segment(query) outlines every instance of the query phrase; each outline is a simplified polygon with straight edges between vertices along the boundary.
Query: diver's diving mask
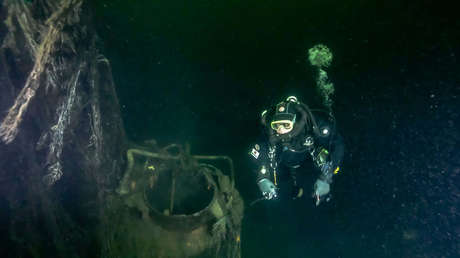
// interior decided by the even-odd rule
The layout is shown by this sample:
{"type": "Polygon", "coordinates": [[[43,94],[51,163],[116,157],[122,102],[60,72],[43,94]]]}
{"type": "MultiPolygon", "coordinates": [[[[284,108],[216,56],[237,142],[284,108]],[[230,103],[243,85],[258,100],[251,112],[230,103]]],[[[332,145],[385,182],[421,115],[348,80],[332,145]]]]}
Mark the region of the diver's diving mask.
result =
{"type": "Polygon", "coordinates": [[[293,121],[287,120],[281,120],[279,121],[275,121],[271,122],[271,128],[276,131],[280,129],[282,127],[286,130],[290,130],[293,126],[293,121]]]}

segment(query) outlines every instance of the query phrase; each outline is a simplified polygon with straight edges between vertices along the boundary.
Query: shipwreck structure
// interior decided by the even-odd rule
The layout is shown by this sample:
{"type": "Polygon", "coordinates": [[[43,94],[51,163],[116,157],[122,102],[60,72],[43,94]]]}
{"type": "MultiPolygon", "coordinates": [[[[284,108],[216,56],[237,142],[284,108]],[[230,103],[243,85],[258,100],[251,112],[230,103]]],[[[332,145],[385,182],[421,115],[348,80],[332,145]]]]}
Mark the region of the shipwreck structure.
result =
{"type": "MultiPolygon", "coordinates": [[[[227,175],[210,163],[211,157],[194,157],[182,150],[173,155],[169,149],[139,148],[127,142],[109,60],[103,56],[99,46],[101,42],[93,28],[89,6],[86,0],[5,0],[0,2],[0,221],[1,239],[0,256],[5,257],[188,257],[206,255],[213,257],[239,257],[239,231],[242,214],[242,201],[234,187],[233,172],[227,175]],[[124,255],[128,249],[130,256],[124,255]]],[[[216,159],[231,162],[226,157],[216,159]]]]}
{"type": "Polygon", "coordinates": [[[155,145],[134,148],[127,150],[128,165],[122,181],[115,195],[111,196],[110,200],[111,205],[107,214],[115,219],[107,220],[110,224],[105,227],[106,241],[103,251],[103,257],[127,257],[134,253],[139,257],[240,257],[240,234],[243,215],[243,202],[235,186],[233,164],[231,159],[226,156],[209,156],[191,155],[187,147],[185,151],[182,146],[174,144],[161,148],[155,145]],[[218,169],[225,166],[225,170],[218,169]]]}
{"type": "Polygon", "coordinates": [[[98,249],[98,237],[91,229],[99,224],[106,193],[117,184],[124,165],[123,151],[125,137],[109,61],[99,52],[97,35],[91,27],[90,16],[83,0],[71,0],[55,1],[49,0],[25,1],[7,0],[0,2],[0,171],[1,224],[4,241],[0,252],[3,257],[62,257],[71,254],[75,257],[94,257],[98,249]]]}

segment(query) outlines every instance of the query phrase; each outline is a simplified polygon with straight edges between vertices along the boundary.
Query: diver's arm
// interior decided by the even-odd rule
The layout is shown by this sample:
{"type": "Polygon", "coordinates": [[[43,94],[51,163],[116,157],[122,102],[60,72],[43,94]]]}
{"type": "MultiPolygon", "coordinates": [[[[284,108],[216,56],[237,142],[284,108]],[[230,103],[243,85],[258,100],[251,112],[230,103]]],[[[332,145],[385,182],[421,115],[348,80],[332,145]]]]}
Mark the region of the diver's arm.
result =
{"type": "Polygon", "coordinates": [[[264,198],[269,199],[273,199],[277,197],[277,190],[275,185],[272,180],[272,175],[273,165],[269,163],[271,162],[269,157],[271,148],[266,144],[255,144],[249,153],[254,163],[254,169],[257,184],[264,198]]]}
{"type": "MultiPolygon", "coordinates": [[[[325,181],[330,184],[332,180],[333,175],[339,172],[342,161],[344,154],[344,147],[343,138],[337,133],[335,133],[331,143],[331,150],[325,150],[331,153],[325,158],[325,162],[320,163],[318,166],[321,172],[320,171],[319,179],[325,181]]],[[[317,154],[320,155],[322,154],[317,154]]]]}
{"type": "Polygon", "coordinates": [[[316,200],[316,206],[324,199],[328,200],[328,198],[333,176],[339,172],[343,157],[344,157],[344,147],[343,138],[337,132],[333,132],[330,144],[330,150],[320,149],[316,157],[317,166],[320,170],[320,174],[314,185],[314,196],[316,200]],[[324,162],[317,162],[321,159],[321,155],[324,162]]]}
{"type": "Polygon", "coordinates": [[[339,171],[343,160],[345,148],[342,136],[338,133],[336,132],[333,139],[332,138],[332,143],[333,149],[331,155],[331,163],[333,171],[333,174],[337,174],[339,171]]]}

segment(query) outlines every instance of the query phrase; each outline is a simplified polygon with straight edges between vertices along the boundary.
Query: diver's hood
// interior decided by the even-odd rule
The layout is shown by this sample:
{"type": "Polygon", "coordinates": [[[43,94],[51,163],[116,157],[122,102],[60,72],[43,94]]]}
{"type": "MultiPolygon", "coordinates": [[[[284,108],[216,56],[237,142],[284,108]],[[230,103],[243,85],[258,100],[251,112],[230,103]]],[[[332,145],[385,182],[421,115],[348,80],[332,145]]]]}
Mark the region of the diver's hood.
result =
{"type": "Polygon", "coordinates": [[[296,117],[296,112],[295,107],[296,103],[289,101],[286,102],[281,102],[276,105],[276,108],[275,113],[272,117],[271,122],[271,124],[283,121],[289,121],[294,124],[296,117]]]}

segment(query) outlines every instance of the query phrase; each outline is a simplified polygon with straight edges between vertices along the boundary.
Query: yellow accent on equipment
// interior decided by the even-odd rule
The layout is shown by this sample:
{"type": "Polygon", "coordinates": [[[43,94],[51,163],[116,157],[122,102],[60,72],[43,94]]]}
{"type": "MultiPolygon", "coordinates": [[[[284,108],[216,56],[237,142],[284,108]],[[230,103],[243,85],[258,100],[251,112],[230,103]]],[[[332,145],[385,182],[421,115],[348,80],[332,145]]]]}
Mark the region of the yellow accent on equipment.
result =
{"type": "Polygon", "coordinates": [[[339,172],[340,167],[337,167],[334,171],[333,173],[336,174],[339,172]]]}

